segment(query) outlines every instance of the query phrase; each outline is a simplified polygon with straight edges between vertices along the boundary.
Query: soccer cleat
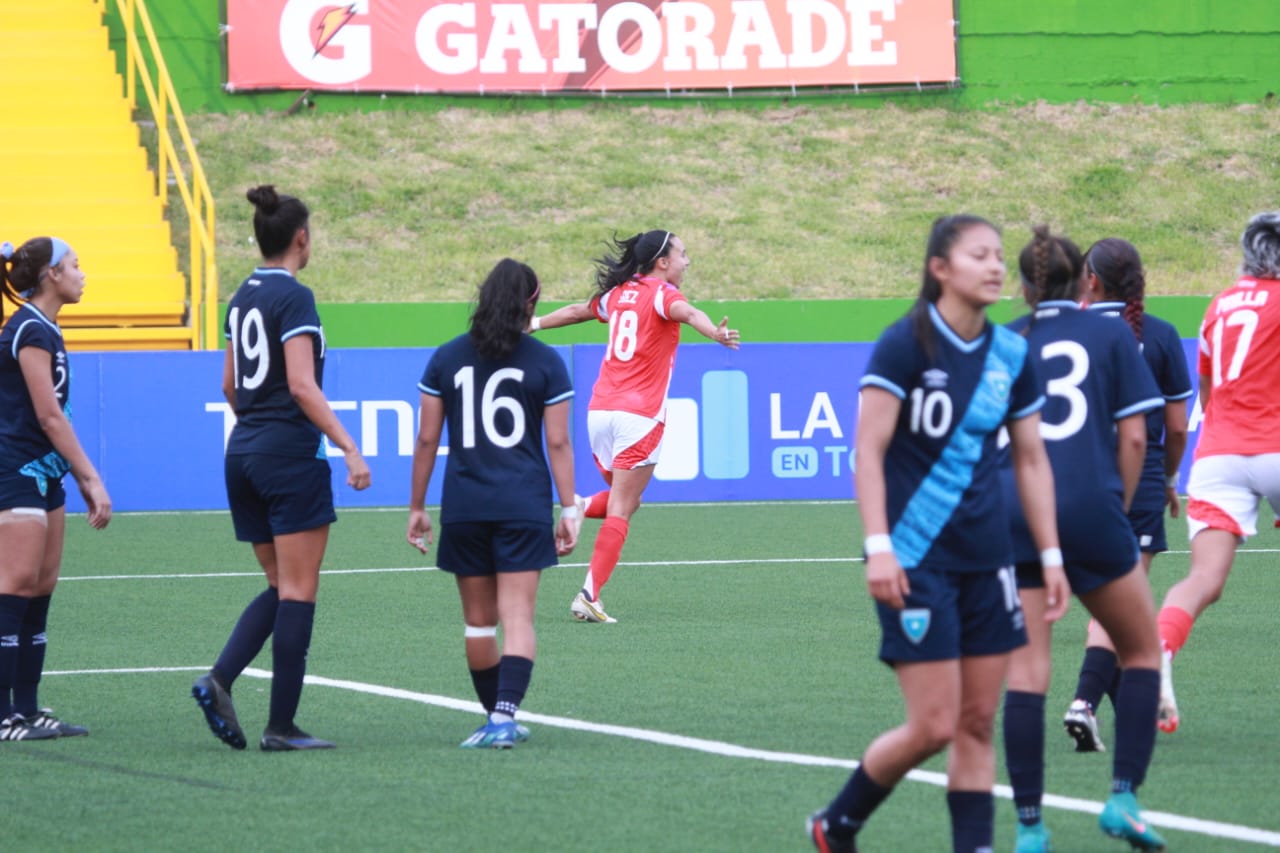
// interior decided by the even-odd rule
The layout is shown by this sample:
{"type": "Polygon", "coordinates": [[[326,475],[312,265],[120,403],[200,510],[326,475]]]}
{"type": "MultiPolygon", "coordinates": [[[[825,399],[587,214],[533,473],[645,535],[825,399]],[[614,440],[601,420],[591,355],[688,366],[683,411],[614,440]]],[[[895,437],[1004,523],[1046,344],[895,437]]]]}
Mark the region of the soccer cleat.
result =
{"type": "Polygon", "coordinates": [[[617,623],[616,619],[608,615],[602,608],[602,603],[598,598],[593,601],[588,599],[583,592],[579,592],[571,604],[571,614],[580,621],[598,623],[617,623]]]}
{"type": "Polygon", "coordinates": [[[829,828],[826,816],[826,809],[820,809],[806,819],[806,833],[809,839],[820,853],[857,853],[857,847],[854,836],[850,836],[846,839],[833,838],[829,833],[829,828]]]}
{"type": "Polygon", "coordinates": [[[275,731],[268,727],[264,732],[260,741],[260,750],[267,752],[314,750],[335,748],[335,744],[312,736],[301,730],[295,725],[291,725],[287,731],[275,731]]]}
{"type": "Polygon", "coordinates": [[[522,727],[513,722],[499,723],[486,722],[460,744],[460,748],[475,749],[510,749],[517,743],[527,739],[528,733],[526,728],[523,738],[520,731],[522,727]]]}
{"type": "Polygon", "coordinates": [[[1071,704],[1063,719],[1063,724],[1068,734],[1075,740],[1076,746],[1075,752],[1106,752],[1106,748],[1100,736],[1095,715],[1084,700],[1076,699],[1071,704]]]}
{"type": "Polygon", "coordinates": [[[32,726],[21,714],[14,713],[0,721],[0,741],[17,741],[55,739],[59,736],[57,730],[32,726]]]}
{"type": "Polygon", "coordinates": [[[1160,731],[1166,733],[1176,732],[1180,722],[1178,710],[1172,684],[1171,671],[1171,663],[1172,657],[1167,651],[1162,654],[1159,704],[1158,709],[1157,725],[1160,731]]]}
{"type": "Polygon", "coordinates": [[[41,709],[34,715],[27,719],[27,724],[33,728],[37,728],[53,730],[60,737],[86,736],[90,731],[85,727],[70,724],[60,720],[51,713],[51,709],[41,709]]]}
{"type": "Polygon", "coordinates": [[[1050,834],[1042,821],[1029,826],[1018,823],[1014,853],[1050,853],[1051,847],[1049,840],[1050,834]]]}
{"type": "Polygon", "coordinates": [[[245,749],[248,744],[237,719],[230,693],[217,679],[211,671],[197,679],[192,686],[192,695],[205,715],[210,730],[223,742],[236,749],[245,749]]]}
{"type": "Polygon", "coordinates": [[[526,727],[520,724],[516,724],[515,740],[518,744],[527,741],[530,736],[530,730],[526,727]]]}
{"type": "Polygon", "coordinates": [[[1131,792],[1112,794],[1099,817],[1099,825],[1102,831],[1109,836],[1125,840],[1135,849],[1150,851],[1160,851],[1165,849],[1165,841],[1142,816],[1136,799],[1131,792]]]}

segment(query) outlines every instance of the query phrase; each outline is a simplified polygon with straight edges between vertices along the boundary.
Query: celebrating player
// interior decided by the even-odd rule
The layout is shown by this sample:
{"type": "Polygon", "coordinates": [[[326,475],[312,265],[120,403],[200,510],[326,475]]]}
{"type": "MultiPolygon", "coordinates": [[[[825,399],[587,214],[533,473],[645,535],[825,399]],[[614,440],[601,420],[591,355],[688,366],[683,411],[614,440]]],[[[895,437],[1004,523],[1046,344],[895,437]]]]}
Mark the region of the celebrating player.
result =
{"type": "Polygon", "coordinates": [[[308,209],[302,201],[265,185],[248,190],[247,197],[255,207],[254,233],[264,261],[242,284],[230,301],[224,330],[228,340],[221,388],[237,419],[226,448],[225,479],[236,539],[251,543],[269,586],[245,608],[212,670],[194,682],[192,693],[215,736],[234,748],[244,749],[247,743],[230,698],[232,684],[271,636],[273,668],[269,720],[259,745],[266,752],[332,748],[335,744],[309,735],[295,724],[311,638],[320,568],[331,524],[337,521],[323,436],[343,451],[349,485],[360,491],[370,486],[370,471],[358,448],[329,405],[322,391],[325,338],[312,293],[295,275],[308,265],[312,249],[308,209]]]}
{"type": "MultiPolygon", "coordinates": [[[[1173,325],[1144,311],[1145,277],[1140,256],[1134,246],[1121,238],[1107,238],[1097,242],[1086,252],[1083,297],[1090,310],[1121,319],[1133,330],[1145,361],[1163,397],[1165,406],[1146,413],[1147,445],[1142,474],[1127,515],[1138,539],[1143,571],[1148,575],[1155,555],[1166,550],[1165,511],[1177,518],[1181,507],[1177,491],[1178,474],[1187,440],[1187,402],[1193,392],[1180,337],[1173,325]]],[[[1080,752],[1106,751],[1096,722],[1096,710],[1105,692],[1114,701],[1119,678],[1116,654],[1109,638],[1095,620],[1090,622],[1075,697],[1062,720],[1080,752]]]]}
{"type": "MultiPolygon", "coordinates": [[[[1020,255],[1019,267],[1031,313],[1009,327],[1025,336],[1031,357],[1045,382],[1047,396],[1040,427],[1052,466],[1062,558],[1070,588],[1113,639],[1123,668],[1116,699],[1116,745],[1111,796],[1100,818],[1100,829],[1141,849],[1163,849],[1163,840],[1141,817],[1134,793],[1144,780],[1152,752],[1159,680],[1154,605],[1145,575],[1139,569],[1137,542],[1126,513],[1142,471],[1146,440],[1146,414],[1164,404],[1129,328],[1112,318],[1081,310],[1076,300],[1085,262],[1075,244],[1040,225],[1020,255]]],[[[1044,565],[1015,500],[1011,507],[1018,590],[1027,624],[1028,644],[1012,654],[1003,718],[1006,761],[1018,812],[1017,853],[1048,851],[1048,833],[1041,818],[1044,768],[1044,705],[1051,675],[1051,602],[1061,603],[1061,569],[1044,565]]],[[[1003,478],[1007,496],[1016,490],[1012,475],[1003,478]]]]}
{"type": "Polygon", "coordinates": [[[604,519],[596,539],[584,585],[571,604],[571,613],[581,621],[601,623],[617,622],[604,609],[599,595],[618,563],[634,515],[656,466],[665,425],[666,399],[682,324],[688,324],[706,337],[733,350],[739,348],[739,331],[729,328],[727,316],[716,326],[704,312],[691,305],[679,289],[690,260],[680,237],[666,230],[651,230],[614,243],[615,253],[596,260],[596,294],[587,302],[565,306],[531,322],[531,329],[554,328],[595,319],[610,326],[607,348],[588,409],[588,430],[594,458],[610,488],[582,502],[585,517],[604,519]]]}
{"type": "MultiPolygon", "coordinates": [[[[990,851],[994,832],[994,722],[1010,652],[1027,641],[1015,588],[1005,501],[998,482],[997,435],[1007,425],[1024,508],[1048,567],[1062,573],[1054,519],[1052,474],[1039,430],[1043,395],[1023,338],[988,322],[986,308],[999,299],[1006,271],[999,232],[982,218],[960,214],[935,221],[928,241],[921,292],[908,316],[884,330],[862,378],[856,443],[855,482],[865,534],[866,578],[883,629],[880,659],[893,667],[906,703],[906,723],[875,738],[842,791],[806,824],[810,839],[820,852],[854,850],[855,837],[874,810],[913,767],[950,745],[947,798],[954,851],[990,851]]],[[[1048,614],[1055,619],[1066,608],[1066,589],[1054,586],[1048,614]]]]}
{"type": "Polygon", "coordinates": [[[66,530],[64,476],[71,472],[88,507],[88,523],[97,530],[106,527],[111,517],[111,502],[103,482],[78,441],[70,421],[70,365],[57,317],[62,306],[79,303],[86,283],[76,253],[63,239],[37,236],[16,249],[8,241],[0,247],[0,318],[5,298],[19,306],[0,332],[0,741],[36,740],[89,734],[87,728],[63,722],[38,705],[37,694],[47,649],[47,619],[52,595],[58,580],[66,530]]]}
{"type": "Polygon", "coordinates": [[[528,737],[528,731],[514,717],[527,691],[535,659],[534,613],[541,572],[575,547],[581,518],[574,497],[572,449],[569,434],[569,414],[573,388],[564,361],[549,347],[523,333],[536,309],[540,288],[535,272],[525,264],[507,258],[499,262],[481,285],[469,332],[443,345],[432,355],[421,382],[421,423],[413,460],[407,539],[424,554],[433,530],[423,506],[445,422],[451,436],[443,489],[438,567],[455,575],[463,611],[466,656],[474,687],[489,719],[460,745],[466,748],[509,748],[528,737]],[[551,520],[551,477],[562,507],[554,532],[551,520]],[[500,654],[495,634],[501,624],[504,646],[500,654]],[[542,452],[545,426],[547,456],[542,452]]]}
{"type": "Polygon", "coordinates": [[[1189,479],[1187,517],[1191,548],[1190,574],[1167,592],[1157,620],[1163,649],[1159,723],[1161,731],[1176,732],[1180,719],[1172,686],[1171,661],[1185,643],[1196,618],[1221,596],[1239,543],[1255,534],[1259,503],[1264,497],[1279,516],[1280,510],[1280,395],[1275,391],[1280,374],[1280,210],[1254,215],[1242,234],[1243,259],[1240,279],[1211,302],[1200,329],[1199,385],[1204,421],[1189,479]]]}

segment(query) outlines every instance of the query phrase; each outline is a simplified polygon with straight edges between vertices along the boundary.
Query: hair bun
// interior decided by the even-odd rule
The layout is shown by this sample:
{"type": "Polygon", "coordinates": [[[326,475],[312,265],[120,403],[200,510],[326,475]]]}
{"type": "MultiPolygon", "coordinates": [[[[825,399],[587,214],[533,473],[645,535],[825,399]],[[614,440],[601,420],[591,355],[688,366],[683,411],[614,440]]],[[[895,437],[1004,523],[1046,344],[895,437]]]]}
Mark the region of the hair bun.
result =
{"type": "Polygon", "coordinates": [[[274,213],[279,209],[280,199],[273,185],[261,185],[250,189],[246,193],[246,198],[265,214],[269,215],[274,213]]]}

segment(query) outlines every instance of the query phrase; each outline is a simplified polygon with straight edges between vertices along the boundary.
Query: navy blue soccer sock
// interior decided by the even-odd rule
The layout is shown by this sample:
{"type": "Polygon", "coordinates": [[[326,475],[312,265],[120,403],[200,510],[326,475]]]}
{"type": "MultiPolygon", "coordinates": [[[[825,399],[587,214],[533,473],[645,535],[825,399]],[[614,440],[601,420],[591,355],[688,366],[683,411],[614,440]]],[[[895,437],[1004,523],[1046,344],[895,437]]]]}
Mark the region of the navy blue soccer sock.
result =
{"type": "Polygon", "coordinates": [[[275,732],[286,733],[293,727],[305,676],[307,654],[311,637],[316,603],[287,600],[282,600],[277,607],[273,643],[273,674],[270,699],[269,728],[275,732]]]}
{"type": "Polygon", "coordinates": [[[1104,694],[1110,696],[1114,702],[1114,687],[1118,674],[1117,657],[1113,651],[1102,647],[1091,646],[1086,648],[1078,678],[1075,698],[1084,700],[1095,713],[1104,694]]]}
{"type": "Polygon", "coordinates": [[[843,788],[829,805],[826,811],[828,833],[835,839],[849,839],[859,830],[874,811],[889,795],[893,789],[879,785],[865,771],[860,763],[843,788]]]}
{"type": "Polygon", "coordinates": [[[19,640],[23,618],[29,602],[28,597],[4,594],[0,594],[0,719],[8,717],[14,710],[11,700],[11,692],[16,679],[19,650],[19,640]]]}
{"type": "Polygon", "coordinates": [[[38,711],[38,686],[42,675],[46,653],[47,638],[46,631],[51,595],[35,596],[30,599],[21,625],[15,677],[13,684],[13,709],[27,717],[33,717],[38,711]]]}
{"type": "Polygon", "coordinates": [[[1045,697],[1040,694],[1009,690],[1005,694],[1003,721],[1003,733],[1007,766],[1019,822],[1030,827],[1040,822],[1044,782],[1045,721],[1044,717],[1045,697]]]}
{"type": "Polygon", "coordinates": [[[499,687],[500,664],[481,670],[469,670],[476,694],[486,713],[492,713],[496,705],[499,687]]]}
{"type": "Polygon", "coordinates": [[[954,853],[976,853],[980,851],[989,851],[993,848],[995,807],[992,791],[947,791],[947,802],[951,817],[953,845],[954,853]]]}
{"type": "Polygon", "coordinates": [[[1116,701],[1115,751],[1113,762],[1113,792],[1120,793],[1136,790],[1143,783],[1154,750],[1160,686],[1160,673],[1153,669],[1125,669],[1122,674],[1116,701]]]}
{"type": "Polygon", "coordinates": [[[493,710],[494,714],[505,714],[514,717],[528,689],[534,664],[533,660],[521,656],[503,655],[500,660],[496,698],[493,710]]]}
{"type": "Polygon", "coordinates": [[[242,613],[213,669],[220,683],[229,691],[234,681],[259,653],[274,629],[279,603],[278,588],[270,587],[250,602],[242,613]]]}

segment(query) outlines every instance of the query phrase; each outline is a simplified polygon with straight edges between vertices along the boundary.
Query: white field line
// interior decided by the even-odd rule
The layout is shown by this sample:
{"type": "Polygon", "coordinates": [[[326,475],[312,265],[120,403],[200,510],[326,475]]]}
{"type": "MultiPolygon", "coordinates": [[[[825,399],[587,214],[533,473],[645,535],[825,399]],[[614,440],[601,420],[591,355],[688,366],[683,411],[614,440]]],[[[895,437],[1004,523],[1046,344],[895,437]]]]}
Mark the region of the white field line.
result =
{"type": "MultiPolygon", "coordinates": [[[[740,758],[792,765],[852,769],[859,765],[856,760],[757,749],[724,742],[684,736],[653,730],[599,723],[522,711],[519,718],[527,722],[566,729],[623,738],[731,758],[740,758]]],[[[1143,815],[1152,824],[1164,828],[1276,847],[1280,847],[1280,832],[1183,816],[1144,809],[1143,815]]],[[[478,714],[483,712],[478,702],[361,682],[306,675],[306,683],[478,714]]],[[[45,676],[112,674],[140,674],[208,671],[206,666],[182,666],[48,671],[45,676]]],[[[1047,807],[1096,815],[1102,811],[1104,803],[1045,793],[1042,804],[1047,807]]],[[[946,787],[946,774],[913,769],[907,779],[941,787],[946,787]]],[[[254,678],[271,679],[272,672],[248,667],[243,674],[254,678]]],[[[995,795],[1010,800],[1013,792],[1008,786],[996,785],[995,795]]]]}
{"type": "MultiPolygon", "coordinates": [[[[625,567],[639,567],[765,565],[837,564],[864,562],[862,557],[837,556],[833,557],[790,558],[751,558],[708,560],[640,561],[622,561],[617,565],[625,567]]],[[[60,577],[59,582],[182,579],[201,579],[261,577],[261,571],[243,572],[196,572],[184,573],[66,576],[60,577]]],[[[320,574],[328,576],[392,573],[407,573],[439,571],[434,565],[413,567],[359,568],[347,569],[323,569],[320,574]]],[[[1280,553],[1280,549],[1239,549],[1238,555],[1260,555],[1280,553]]],[[[589,564],[585,562],[560,562],[556,568],[584,568],[589,564]]],[[[1170,550],[1163,553],[1170,554],[1188,554],[1189,551],[1170,550]]]]}

